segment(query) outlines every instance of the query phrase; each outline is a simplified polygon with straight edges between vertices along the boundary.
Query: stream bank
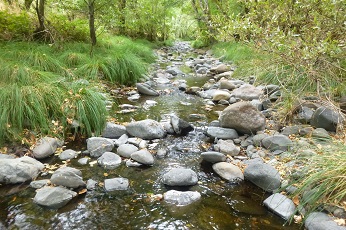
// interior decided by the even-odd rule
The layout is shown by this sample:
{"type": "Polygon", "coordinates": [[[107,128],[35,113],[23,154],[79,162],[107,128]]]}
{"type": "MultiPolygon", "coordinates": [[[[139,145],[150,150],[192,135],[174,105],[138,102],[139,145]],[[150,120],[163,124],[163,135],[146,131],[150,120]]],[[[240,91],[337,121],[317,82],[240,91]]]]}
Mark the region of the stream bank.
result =
{"type": "MultiPolygon", "coordinates": [[[[238,80],[231,78],[233,67],[228,63],[224,63],[207,52],[200,50],[192,50],[188,43],[177,43],[173,48],[158,50],[158,62],[153,68],[152,73],[147,82],[137,85],[137,90],[128,90],[113,108],[115,118],[120,124],[109,123],[103,135],[107,138],[97,139],[95,146],[90,143],[95,139],[90,138],[86,144],[80,148],[71,143],[63,149],[71,149],[78,152],[70,159],[61,159],[62,153],[53,151],[39,161],[47,163],[45,172],[36,179],[50,179],[55,184],[64,183],[51,178],[64,161],[67,165],[80,171],[71,173],[82,178],[80,187],[89,189],[72,189],[80,193],[68,203],[57,210],[46,209],[32,202],[32,198],[37,195],[27,182],[20,185],[7,185],[1,187],[1,218],[3,227],[11,229],[100,229],[272,229],[300,229],[298,224],[285,225],[286,221],[268,210],[262,203],[281,185],[277,174],[284,174],[274,169],[282,164],[279,160],[286,157],[288,148],[302,148],[309,141],[301,138],[298,145],[290,139],[290,135],[304,135],[304,133],[326,138],[330,135],[321,129],[314,129],[309,126],[295,126],[281,130],[271,118],[274,111],[269,105],[279,97],[279,86],[269,86],[255,87],[247,83],[253,83],[253,78],[238,80]],[[220,127],[219,115],[230,105],[241,101],[251,101],[252,106],[266,116],[264,126],[268,129],[264,131],[263,124],[249,133],[244,129],[241,134],[238,129],[234,132],[228,128],[220,127]],[[188,203],[173,204],[182,201],[178,198],[170,202],[167,193],[172,190],[198,192],[199,196],[188,203]],[[192,170],[192,176],[174,183],[168,182],[167,175],[170,170],[182,168],[192,170]],[[270,182],[266,184],[258,183],[258,175],[253,175],[252,171],[260,171],[259,167],[270,174],[270,182]],[[241,174],[237,174],[236,179],[223,174],[224,169],[228,172],[228,165],[234,165],[241,170],[241,174]],[[119,183],[128,185],[116,190],[108,179],[126,178],[119,183]],[[109,161],[99,160],[105,152],[114,152],[109,161]],[[215,164],[227,162],[227,167],[217,171],[215,164]],[[147,149],[146,153],[137,153],[138,157],[131,155],[139,149],[147,149]],[[151,126],[164,127],[153,132],[148,130],[151,126]],[[129,132],[129,124],[141,127],[129,132]],[[119,150],[120,145],[128,144],[123,152],[119,150]],[[246,166],[256,166],[254,170],[246,171],[246,166]],[[151,121],[139,126],[138,121],[151,121]],[[279,184],[269,189],[272,184],[278,180],[279,184]],[[151,136],[141,136],[147,131],[151,136]],[[247,181],[240,177],[243,173],[247,181]],[[132,151],[133,146],[138,149],[132,151]]],[[[250,116],[246,125],[261,123],[262,116],[256,111],[242,107],[250,116]]],[[[312,119],[312,115],[308,117],[310,110],[302,110],[299,115],[306,119],[312,119]]],[[[60,143],[48,139],[49,146],[59,147],[60,143]]],[[[188,198],[195,197],[189,193],[188,198]]],[[[183,194],[183,202],[187,202],[183,194]]]]}

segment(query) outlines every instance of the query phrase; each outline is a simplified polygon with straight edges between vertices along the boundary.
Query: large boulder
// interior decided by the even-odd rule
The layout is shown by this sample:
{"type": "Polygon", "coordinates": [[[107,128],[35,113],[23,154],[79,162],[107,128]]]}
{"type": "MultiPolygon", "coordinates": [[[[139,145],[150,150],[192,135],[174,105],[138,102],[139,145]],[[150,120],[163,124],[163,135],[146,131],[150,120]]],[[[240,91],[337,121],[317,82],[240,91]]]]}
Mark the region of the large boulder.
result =
{"type": "Polygon", "coordinates": [[[54,154],[58,146],[58,140],[54,138],[49,137],[45,137],[41,139],[40,139],[33,150],[33,154],[36,159],[41,159],[46,158],[54,154]]]}
{"type": "Polygon", "coordinates": [[[59,187],[45,187],[38,190],[34,198],[34,203],[38,204],[45,207],[50,208],[57,209],[62,207],[66,205],[70,200],[76,196],[77,196],[77,193],[68,189],[59,187]]]}
{"type": "Polygon", "coordinates": [[[114,149],[114,144],[112,140],[110,139],[99,137],[92,137],[87,139],[87,149],[89,152],[91,157],[100,157],[103,153],[112,151],[113,147],[114,149]]]}
{"type": "Polygon", "coordinates": [[[262,141],[262,143],[264,147],[273,151],[277,150],[286,151],[291,147],[293,143],[292,142],[289,137],[288,137],[285,135],[273,135],[275,136],[271,136],[265,137],[262,141]]]}
{"type": "Polygon", "coordinates": [[[280,188],[281,183],[280,181],[281,179],[280,174],[275,168],[268,164],[263,163],[259,161],[254,161],[254,162],[250,164],[245,168],[244,172],[244,176],[246,180],[248,180],[264,190],[268,192],[272,192],[280,188]]]}
{"type": "Polygon", "coordinates": [[[40,162],[30,157],[26,156],[23,157],[14,159],[1,159],[0,162],[0,183],[9,184],[20,183],[32,180],[37,177],[39,173],[44,167],[44,165],[40,162]]]}
{"type": "Polygon", "coordinates": [[[254,99],[259,99],[263,92],[262,90],[257,88],[254,86],[249,84],[245,84],[236,89],[232,91],[233,96],[234,96],[243,100],[250,101],[254,99]]]}
{"type": "Polygon", "coordinates": [[[170,190],[165,193],[164,194],[164,201],[178,206],[185,206],[190,204],[200,199],[201,198],[201,194],[199,192],[195,191],[187,191],[183,192],[174,190],[170,190]]]}
{"type": "Polygon", "coordinates": [[[179,168],[175,168],[173,169],[172,169],[168,172],[164,174],[162,179],[164,184],[168,185],[169,186],[191,186],[197,184],[198,180],[197,174],[192,170],[191,169],[179,168]]]}
{"type": "Polygon", "coordinates": [[[292,200],[287,197],[286,196],[279,193],[274,193],[276,194],[273,194],[266,199],[264,200],[263,204],[270,210],[279,216],[286,220],[289,220],[295,212],[295,206],[292,200]]]}
{"type": "Polygon", "coordinates": [[[120,165],[122,161],[120,156],[112,152],[106,152],[102,154],[102,156],[97,159],[98,164],[106,169],[114,169],[120,165]]]}
{"type": "Polygon", "coordinates": [[[211,137],[213,138],[224,139],[235,139],[239,137],[237,131],[234,129],[218,127],[216,127],[211,126],[207,128],[206,134],[211,137]]]}
{"type": "Polygon", "coordinates": [[[143,120],[129,123],[126,127],[127,131],[130,135],[144,139],[150,140],[153,139],[158,139],[163,138],[166,134],[166,132],[163,127],[159,122],[149,119],[145,119],[147,120],[143,120]]]}
{"type": "Polygon", "coordinates": [[[83,187],[86,185],[82,177],[82,172],[79,170],[74,168],[68,167],[63,167],[61,168],[60,168],[53,173],[50,180],[52,184],[64,186],[70,188],[74,188],[83,187]]]}
{"type": "Polygon", "coordinates": [[[153,96],[158,96],[159,94],[156,90],[152,89],[148,84],[141,83],[137,83],[136,86],[139,93],[144,95],[153,96]]]}
{"type": "Polygon", "coordinates": [[[115,124],[107,121],[105,129],[104,128],[102,136],[106,138],[110,138],[115,139],[120,137],[125,134],[127,134],[126,129],[126,127],[122,125],[115,124]]]}
{"type": "Polygon", "coordinates": [[[212,166],[213,170],[222,178],[228,181],[233,181],[244,180],[244,176],[241,170],[236,166],[230,163],[224,162],[218,162],[212,166]]]}
{"type": "Polygon", "coordinates": [[[180,118],[175,115],[171,115],[171,124],[173,129],[175,133],[179,135],[183,135],[183,136],[188,134],[188,133],[194,129],[193,126],[186,121],[180,118]]]}
{"type": "Polygon", "coordinates": [[[256,134],[257,131],[265,130],[266,120],[265,116],[254,107],[254,106],[247,102],[238,102],[229,106],[221,112],[219,119],[221,127],[226,128],[231,128],[236,130],[241,133],[246,134],[256,134]]]}
{"type": "Polygon", "coordinates": [[[337,126],[342,123],[344,119],[342,115],[339,113],[329,108],[325,107],[319,107],[313,114],[310,123],[311,125],[316,127],[317,128],[323,128],[327,130],[328,131],[336,132],[337,126]]]}

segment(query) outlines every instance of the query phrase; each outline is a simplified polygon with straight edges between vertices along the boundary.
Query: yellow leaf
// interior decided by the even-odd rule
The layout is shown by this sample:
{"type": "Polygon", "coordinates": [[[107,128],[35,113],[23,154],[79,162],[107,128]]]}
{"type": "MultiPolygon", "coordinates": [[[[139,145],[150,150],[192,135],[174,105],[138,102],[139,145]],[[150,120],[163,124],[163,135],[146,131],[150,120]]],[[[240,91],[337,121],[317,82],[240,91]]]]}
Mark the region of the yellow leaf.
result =
{"type": "Polygon", "coordinates": [[[83,194],[87,192],[87,189],[83,188],[85,189],[83,189],[77,193],[80,195],[83,194]]]}
{"type": "Polygon", "coordinates": [[[106,177],[108,176],[108,173],[106,173],[102,174],[106,177]]]}

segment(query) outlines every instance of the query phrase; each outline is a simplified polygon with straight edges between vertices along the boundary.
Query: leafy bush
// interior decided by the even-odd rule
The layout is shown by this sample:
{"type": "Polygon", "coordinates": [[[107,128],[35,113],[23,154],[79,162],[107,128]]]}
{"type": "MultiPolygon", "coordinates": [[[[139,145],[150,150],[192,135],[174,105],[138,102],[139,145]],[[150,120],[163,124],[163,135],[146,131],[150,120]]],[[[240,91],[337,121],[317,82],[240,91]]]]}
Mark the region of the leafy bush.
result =
{"type": "Polygon", "coordinates": [[[31,36],[34,29],[32,21],[26,12],[23,12],[19,14],[14,14],[10,13],[7,11],[0,11],[0,40],[26,40],[30,39],[31,36]]]}

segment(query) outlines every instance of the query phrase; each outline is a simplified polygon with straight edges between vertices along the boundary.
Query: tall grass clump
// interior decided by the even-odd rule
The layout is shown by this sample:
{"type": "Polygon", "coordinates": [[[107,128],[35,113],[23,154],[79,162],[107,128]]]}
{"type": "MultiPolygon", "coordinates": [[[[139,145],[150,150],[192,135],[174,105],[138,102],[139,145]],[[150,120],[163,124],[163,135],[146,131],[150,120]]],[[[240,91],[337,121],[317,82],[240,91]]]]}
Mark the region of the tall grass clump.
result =
{"type": "Polygon", "coordinates": [[[291,197],[299,197],[299,205],[302,209],[304,207],[308,212],[307,214],[313,211],[326,209],[327,205],[336,206],[344,206],[346,201],[346,146],[342,142],[338,142],[331,145],[320,146],[317,150],[319,154],[310,158],[304,167],[303,176],[298,179],[292,181],[292,184],[296,185],[298,189],[291,197]]]}

